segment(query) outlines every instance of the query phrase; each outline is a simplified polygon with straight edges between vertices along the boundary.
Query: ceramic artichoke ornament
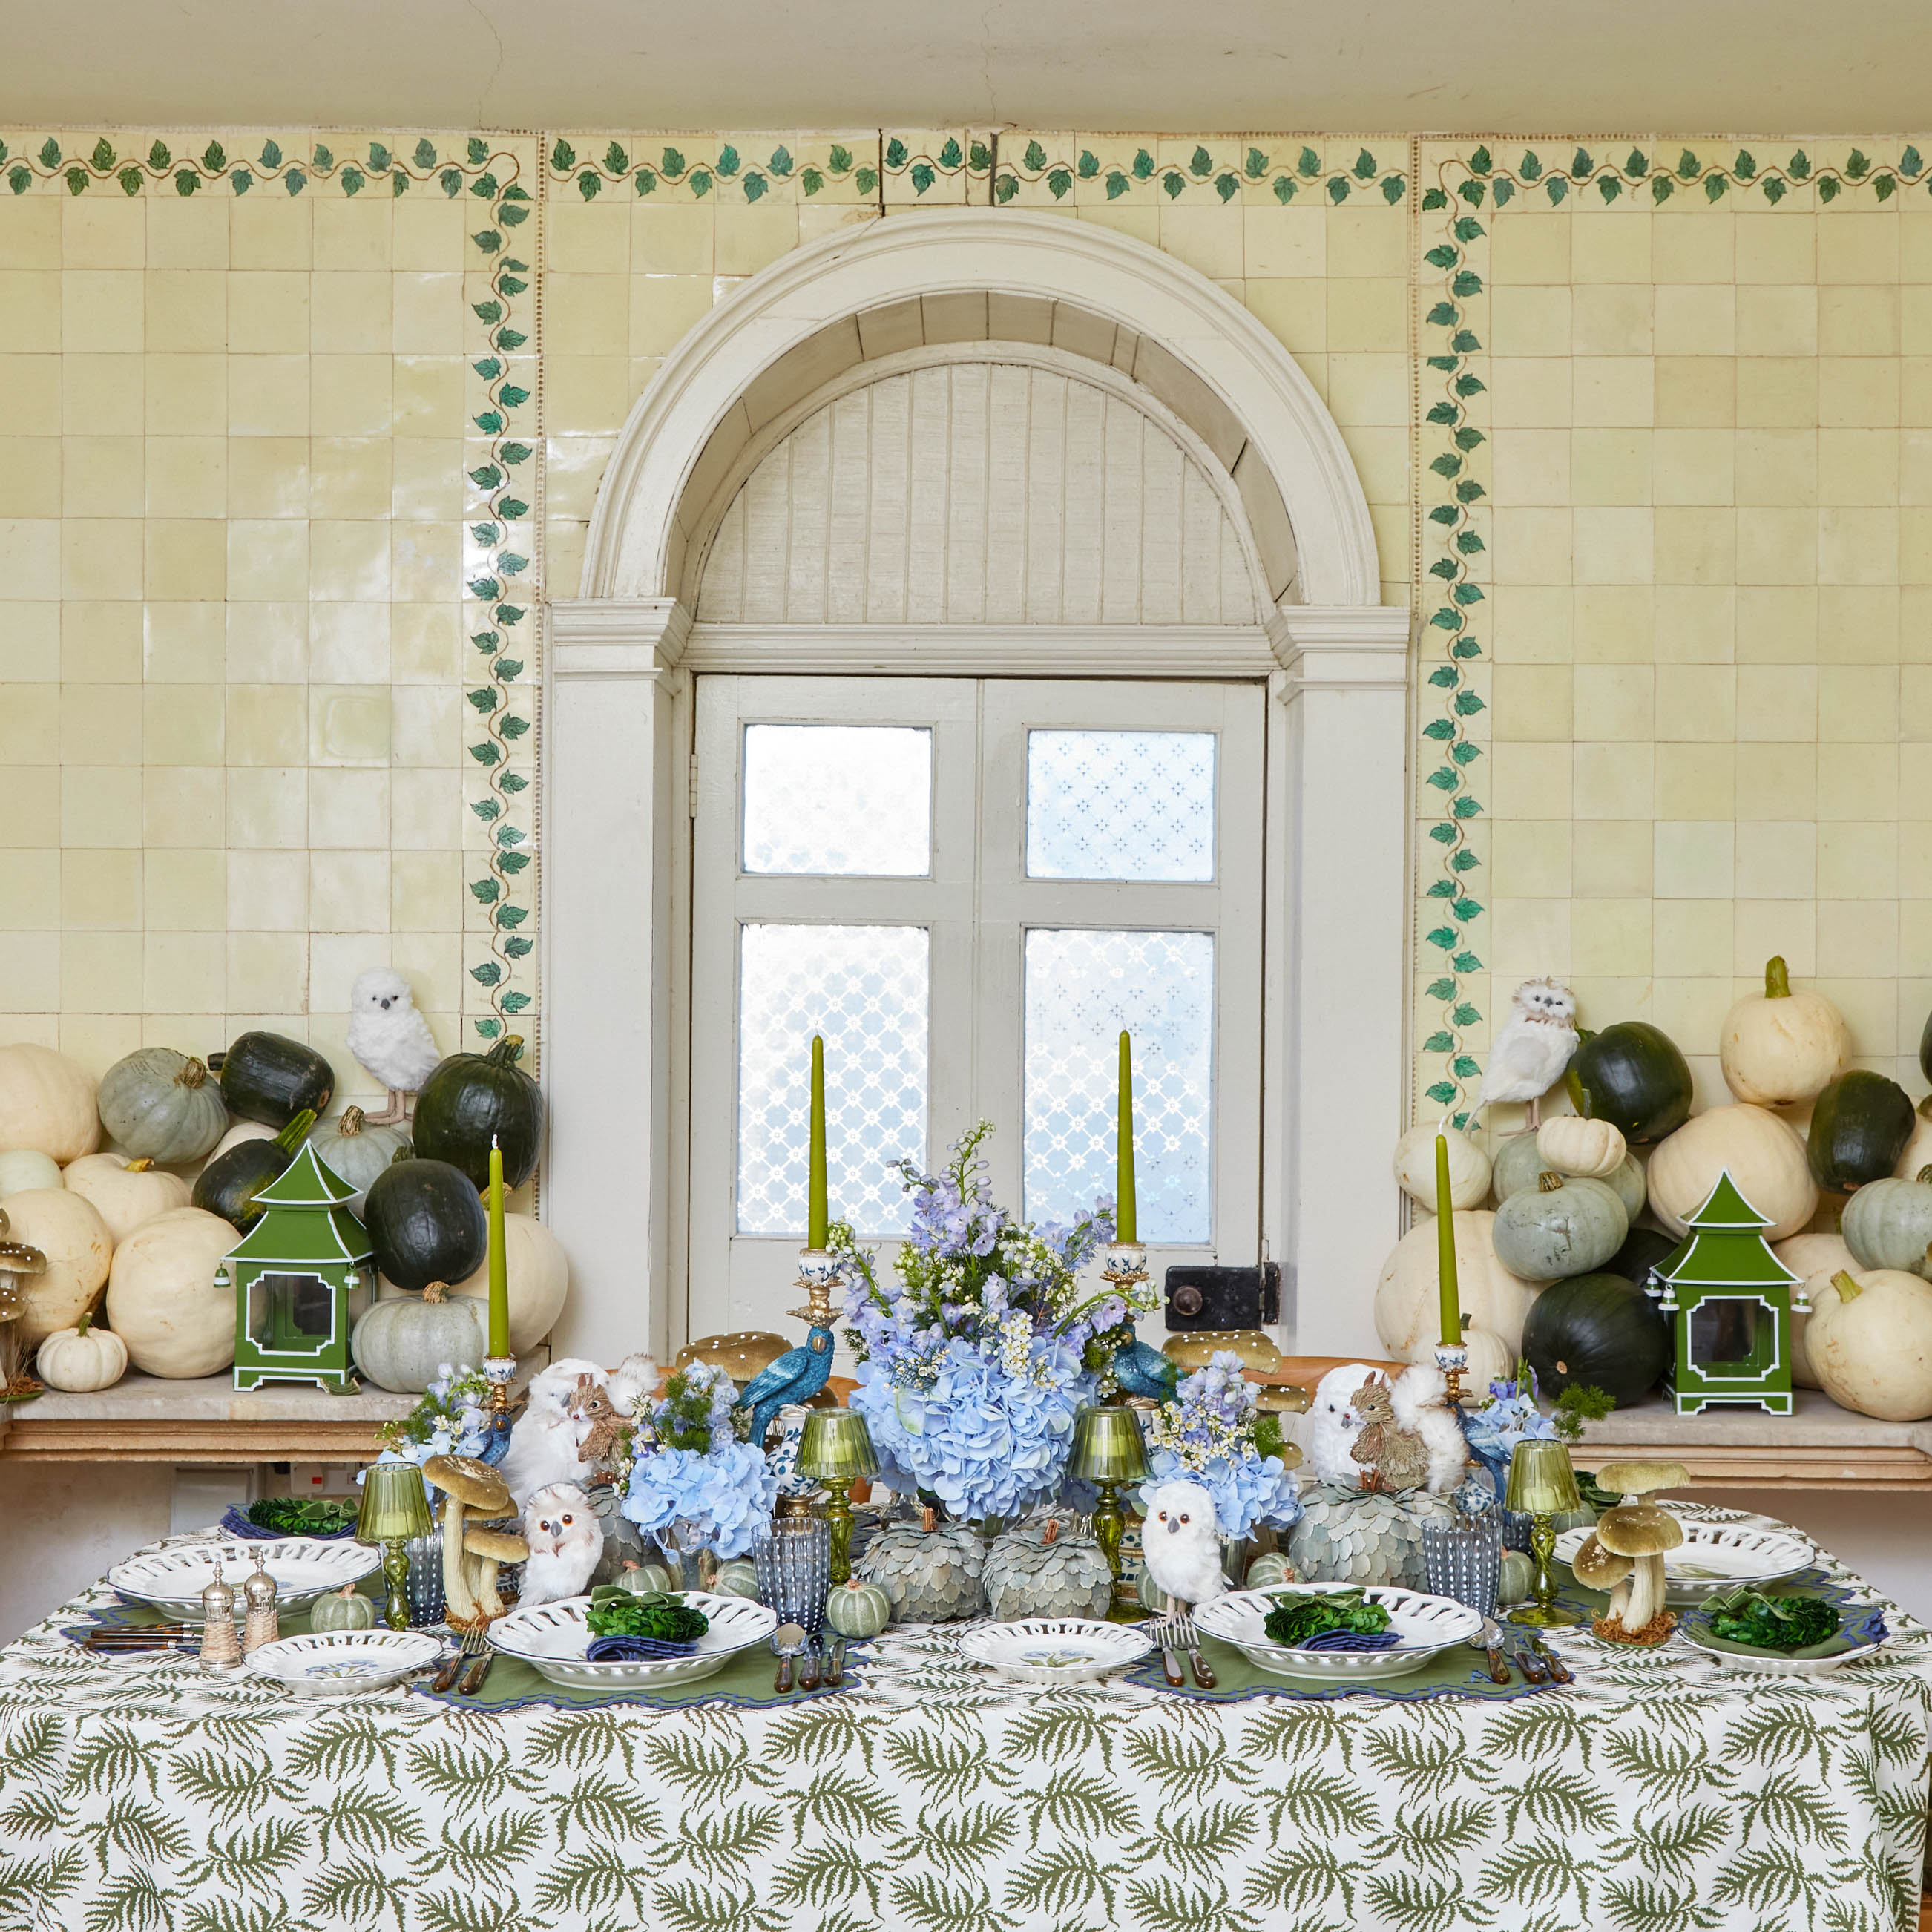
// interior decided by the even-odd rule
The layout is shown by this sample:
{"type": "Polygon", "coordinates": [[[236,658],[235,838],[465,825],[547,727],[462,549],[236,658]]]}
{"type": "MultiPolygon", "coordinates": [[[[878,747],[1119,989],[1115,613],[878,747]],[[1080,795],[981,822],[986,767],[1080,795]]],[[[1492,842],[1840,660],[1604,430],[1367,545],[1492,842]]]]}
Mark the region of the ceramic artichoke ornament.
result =
{"type": "Polygon", "coordinates": [[[1456,1514],[1448,1497],[1432,1497],[1426,1491],[1364,1491],[1319,1484],[1302,1490],[1303,1516],[1289,1534],[1286,1553],[1300,1577],[1311,1581],[1348,1582],[1366,1586],[1397,1586],[1426,1590],[1421,1534],[1426,1522],[1455,1521],[1456,1514]]]}
{"type": "Polygon", "coordinates": [[[999,1536],[986,1553],[980,1580],[988,1615],[997,1621],[1011,1622],[1036,1617],[1105,1618],[1111,1600],[1112,1576],[1106,1553],[1095,1538],[1064,1530],[1058,1519],[1024,1524],[999,1536]]]}
{"type": "Polygon", "coordinates": [[[894,1622],[940,1622],[978,1616],[982,1604],[981,1578],[986,1550],[977,1530],[968,1525],[937,1526],[929,1510],[924,1524],[898,1523],[880,1530],[853,1563],[854,1577],[880,1586],[890,1598],[894,1622]]]}

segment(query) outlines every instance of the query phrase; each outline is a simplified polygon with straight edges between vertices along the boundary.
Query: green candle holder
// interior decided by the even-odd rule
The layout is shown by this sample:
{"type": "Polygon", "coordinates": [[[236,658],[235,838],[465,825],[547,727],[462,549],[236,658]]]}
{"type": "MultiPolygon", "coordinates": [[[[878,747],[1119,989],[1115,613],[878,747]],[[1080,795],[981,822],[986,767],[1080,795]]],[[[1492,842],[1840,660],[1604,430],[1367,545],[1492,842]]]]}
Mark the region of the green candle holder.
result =
{"type": "Polygon", "coordinates": [[[1575,1624],[1582,1619],[1557,1607],[1552,1562],[1555,1540],[1552,1516],[1580,1508],[1581,1500],[1568,1448],[1560,1442],[1540,1440],[1518,1442],[1511,1456],[1505,1498],[1506,1508],[1532,1516],[1530,1546],[1533,1576],[1529,1602],[1510,1613],[1510,1622],[1541,1628],[1563,1628],[1575,1624]]]}
{"type": "Polygon", "coordinates": [[[1126,1599],[1122,1589],[1120,1548],[1126,1520],[1116,1494],[1120,1486],[1143,1482],[1150,1472],[1138,1412],[1120,1404],[1105,1404],[1084,1408],[1076,1414],[1068,1466],[1070,1476],[1096,1484],[1100,1495],[1092,1517],[1094,1535],[1106,1556],[1112,1580],[1109,1615],[1138,1619],[1141,1610],[1126,1599]]]}
{"type": "Polygon", "coordinates": [[[430,1534],[433,1522],[425,1483],[420,1468],[411,1462],[378,1463],[365,1469],[355,1540],[383,1548],[383,1571],[388,1592],[386,1619],[392,1629],[410,1628],[406,1591],[407,1559],[405,1543],[412,1538],[430,1534]]]}
{"type": "Polygon", "coordinates": [[[849,1490],[853,1484],[877,1476],[880,1468],[864,1415],[848,1408],[813,1410],[808,1414],[800,1440],[796,1466],[800,1474],[824,1481],[830,1492],[826,1514],[830,1534],[830,1581],[834,1587],[849,1581],[851,1572],[850,1551],[854,1520],[849,1490]]]}

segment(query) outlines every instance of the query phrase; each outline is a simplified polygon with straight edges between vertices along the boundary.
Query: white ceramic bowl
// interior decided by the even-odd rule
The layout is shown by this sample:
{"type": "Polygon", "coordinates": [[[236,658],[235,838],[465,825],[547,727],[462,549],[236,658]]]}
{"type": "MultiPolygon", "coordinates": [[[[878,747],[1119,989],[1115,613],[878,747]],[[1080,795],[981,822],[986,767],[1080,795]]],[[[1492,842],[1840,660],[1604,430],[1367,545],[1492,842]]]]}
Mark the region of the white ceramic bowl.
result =
{"type": "Polygon", "coordinates": [[[424,1631],[376,1629],[308,1634],[283,1638],[260,1647],[243,1659],[246,1669],[270,1678],[292,1695],[304,1697],[341,1697],[386,1688],[436,1660],[444,1648],[439,1639],[424,1631]]]}
{"type": "Polygon", "coordinates": [[[588,1595],[515,1610],[488,1627],[488,1641],[496,1651],[532,1666],[545,1679],[566,1687],[602,1690],[630,1687],[667,1688],[712,1676],[742,1650],[766,1643],[778,1626],[776,1611],[748,1599],[689,1591],[682,1600],[709,1618],[709,1627],[692,1655],[631,1662],[592,1662],[586,1658],[588,1595]]]}
{"type": "MultiPolygon", "coordinates": [[[[1814,1565],[1816,1560],[1809,1543],[1786,1532],[1762,1528],[1750,1524],[1680,1520],[1684,1538],[1683,1545],[1664,1553],[1667,1603],[1680,1606],[1699,1604],[1713,1594],[1742,1583],[1758,1583],[1795,1574],[1814,1565]]],[[[1556,1539],[1555,1555],[1568,1565],[1592,1530],[1580,1526],[1565,1531],[1556,1539]]]]}
{"type": "Polygon", "coordinates": [[[974,1626],[958,1640],[962,1655],[1016,1681],[1041,1684],[1093,1682],[1136,1662],[1154,1648],[1151,1641],[1140,1629],[1116,1624],[1078,1618],[1036,1618],[974,1626]]]}
{"type": "Polygon", "coordinates": [[[1364,1597],[1386,1608],[1399,1642],[1392,1648],[1372,1652],[1312,1650],[1279,1645],[1267,1639],[1263,1625],[1276,1597],[1286,1592],[1324,1594],[1356,1588],[1342,1583],[1298,1583],[1229,1593],[1196,1608],[1193,1618],[1197,1629],[1235,1646],[1258,1667],[1283,1677],[1325,1683],[1384,1681],[1412,1673],[1440,1652],[1480,1634],[1484,1621],[1478,1612],[1457,1602],[1396,1586],[1367,1586],[1364,1597]]]}
{"type": "Polygon", "coordinates": [[[284,1614],[311,1604],[323,1594],[370,1576],[381,1567],[381,1550],[350,1541],[292,1538],[267,1542],[222,1541],[182,1545],[135,1557],[110,1569],[106,1581],[123,1598],[148,1605],[174,1619],[198,1625],[203,1621],[200,1593],[213,1580],[218,1556],[224,1580],[236,1591],[238,1621],[243,1610],[242,1583],[253,1570],[258,1552],[278,1588],[278,1610],[284,1614]]]}

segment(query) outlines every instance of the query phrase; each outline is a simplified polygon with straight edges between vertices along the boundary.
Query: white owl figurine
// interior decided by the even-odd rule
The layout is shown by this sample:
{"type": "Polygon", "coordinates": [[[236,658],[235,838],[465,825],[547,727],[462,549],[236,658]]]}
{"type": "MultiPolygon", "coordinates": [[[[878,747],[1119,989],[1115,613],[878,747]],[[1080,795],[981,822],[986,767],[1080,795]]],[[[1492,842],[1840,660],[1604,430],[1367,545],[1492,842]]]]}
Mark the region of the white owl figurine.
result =
{"type": "Polygon", "coordinates": [[[604,1550],[604,1530],[585,1492],[576,1485],[561,1483],[544,1486],[530,1496],[524,1510],[522,1528],[531,1553],[525,1564],[518,1598],[520,1606],[557,1601],[584,1594],[604,1550]]]}
{"type": "Polygon", "coordinates": [[[1223,1594],[1226,1589],[1217,1520],[1212,1498],[1204,1486],[1189,1480],[1175,1480],[1149,1486],[1142,1494],[1146,1511],[1142,1534],[1145,1568],[1156,1585],[1170,1597],[1194,1606],[1223,1594]]]}
{"type": "Polygon", "coordinates": [[[1528,1102],[1528,1126],[1533,1130],[1540,1124],[1540,1101],[1562,1077],[1580,1043],[1576,1029],[1576,1001],[1568,988],[1546,977],[1522,982],[1514,994],[1511,1013],[1493,1039],[1473,1112],[1477,1115],[1490,1102],[1528,1102]]]}
{"type": "Polygon", "coordinates": [[[388,968],[376,968],[359,974],[351,989],[346,1043],[358,1062],[386,1088],[389,1104],[383,1112],[364,1115],[370,1123],[398,1124],[409,1118],[414,1096],[442,1058],[425,1019],[414,1008],[412,989],[404,976],[388,968]]]}

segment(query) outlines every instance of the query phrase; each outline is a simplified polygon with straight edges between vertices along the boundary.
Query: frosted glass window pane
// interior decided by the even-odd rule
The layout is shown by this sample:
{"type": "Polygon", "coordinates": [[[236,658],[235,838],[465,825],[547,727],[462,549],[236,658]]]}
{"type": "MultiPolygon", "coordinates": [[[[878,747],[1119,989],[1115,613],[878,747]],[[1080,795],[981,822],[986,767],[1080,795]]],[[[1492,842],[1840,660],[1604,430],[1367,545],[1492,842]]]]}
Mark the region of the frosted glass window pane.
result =
{"type": "Polygon", "coordinates": [[[747,873],[860,876],[927,876],[930,872],[932,734],[922,728],[752,724],[744,731],[743,867],[747,873]]]}
{"type": "Polygon", "coordinates": [[[1028,1219],[1064,1222],[1115,1190],[1118,1035],[1124,1027],[1133,1035],[1138,1232],[1143,1241],[1202,1244],[1211,1240],[1211,1128],[1214,937],[1202,932],[1033,929],[1025,934],[1024,1209],[1028,1219]]]}
{"type": "Polygon", "coordinates": [[[924,1163],[928,1094],[928,932],[922,926],[747,924],[741,928],[738,1100],[737,1228],[742,1234],[803,1236],[806,1225],[810,1040],[815,1031],[825,1039],[828,1199],[832,1218],[848,1220],[862,1235],[902,1234],[910,1226],[908,1201],[887,1164],[904,1155],[924,1163]]]}
{"type": "Polygon", "coordinates": [[[1028,733],[1027,873],[1030,878],[1204,882],[1214,878],[1215,736],[1213,733],[1041,729],[1028,733]]]}

